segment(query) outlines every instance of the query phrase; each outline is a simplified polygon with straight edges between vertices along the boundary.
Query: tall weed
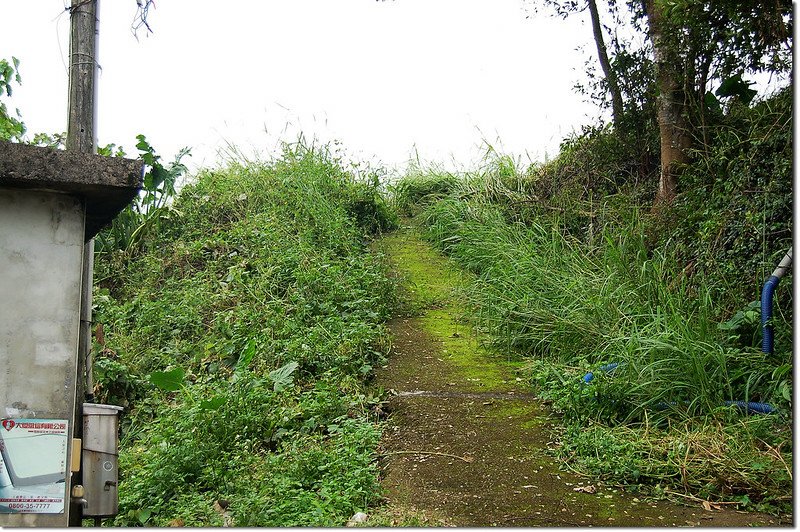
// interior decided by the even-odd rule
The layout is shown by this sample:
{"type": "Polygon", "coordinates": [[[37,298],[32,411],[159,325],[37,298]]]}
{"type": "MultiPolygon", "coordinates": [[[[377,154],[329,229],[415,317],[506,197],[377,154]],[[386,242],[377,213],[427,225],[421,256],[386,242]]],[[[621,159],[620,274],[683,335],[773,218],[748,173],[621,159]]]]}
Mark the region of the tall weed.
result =
{"type": "MultiPolygon", "coordinates": [[[[128,256],[139,251],[148,233],[157,232],[172,218],[180,215],[180,211],[173,209],[172,202],[175,196],[179,179],[186,173],[187,168],[181,160],[190,154],[188,147],[180,150],[173,161],[165,166],[145,137],[141,134],[137,136],[138,142],[136,146],[147,169],[143,181],[143,189],[126,208],[115,217],[110,226],[99,233],[96,237],[96,248],[99,253],[110,253],[116,251],[128,256]]],[[[112,156],[114,144],[103,147],[104,155],[112,156]]],[[[119,148],[115,155],[124,156],[124,152],[119,148]]]]}
{"type": "MultiPolygon", "coordinates": [[[[476,276],[464,295],[473,309],[475,324],[489,333],[497,349],[517,352],[531,359],[532,382],[543,397],[551,399],[570,429],[563,448],[580,466],[605,478],[626,482],[650,482],[662,475],[661,483],[717,496],[735,494],[785,506],[779,492],[791,483],[784,464],[792,462],[786,425],[792,411],[786,369],[787,345],[771,356],[740,342],[733,332],[748,320],[719,324],[720,313],[714,304],[714,277],[688,276],[672,241],[655,248],[646,236],[651,218],[617,195],[595,200],[590,220],[603,221],[594,227],[591,222],[576,233],[573,214],[539,207],[518,208],[525,200],[525,176],[510,177],[492,173],[471,175],[455,186],[449,196],[428,205],[419,216],[426,238],[476,276]],[[770,403],[781,411],[759,425],[759,437],[748,433],[746,441],[769,441],[756,447],[737,446],[736,458],[713,457],[719,482],[708,481],[707,471],[690,480],[681,477],[678,470],[637,443],[642,426],[664,430],[667,439],[708,438],[719,450],[729,448],[734,432],[713,430],[708,427],[740,422],[742,413],[724,404],[736,400],[770,403]],[[589,449],[583,429],[595,426],[615,442],[589,449]],[[779,480],[773,485],[760,482],[752,464],[770,468],[779,480]],[[598,456],[618,469],[596,468],[589,463],[591,456],[598,456]],[[629,465],[615,461],[619,453],[632,460],[629,465]],[[684,426],[685,435],[675,435],[674,426],[684,426]],[[594,377],[588,384],[582,377],[592,370],[594,377]],[[616,362],[614,371],[599,369],[616,362]]],[[[583,208],[579,202],[568,208],[583,208]]]]}
{"type": "Polygon", "coordinates": [[[477,311],[475,320],[493,336],[498,347],[534,356],[546,356],[570,365],[581,364],[588,369],[611,362],[624,363],[613,379],[630,406],[630,416],[641,414],[641,410],[662,402],[684,404],[687,416],[710,411],[725,400],[782,401],[768,376],[776,369],[775,361],[754,350],[743,350],[728,346],[714,319],[713,303],[707,290],[694,288],[680,278],[674,256],[664,249],[647,250],[640,220],[634,216],[626,230],[602,228],[594,249],[562,233],[556,220],[550,228],[535,221],[525,225],[506,220],[500,209],[488,203],[446,199],[431,206],[425,213],[426,236],[477,277],[466,296],[477,311]]]}
{"type": "Polygon", "coordinates": [[[396,223],[373,182],[364,182],[346,172],[326,148],[288,145],[281,160],[241,163],[203,172],[176,197],[173,207],[182,214],[164,221],[158,231],[144,233],[139,255],[101,254],[97,261],[96,320],[104,325],[105,336],[96,356],[99,380],[95,392],[127,401],[129,409],[123,420],[119,525],[222,525],[228,519],[240,526],[332,526],[344,524],[351,515],[378,500],[377,468],[373,459],[379,433],[371,408],[380,400],[365,390],[374,365],[383,361],[389,345],[383,325],[394,306],[394,288],[378,259],[368,253],[368,238],[396,223]]]}

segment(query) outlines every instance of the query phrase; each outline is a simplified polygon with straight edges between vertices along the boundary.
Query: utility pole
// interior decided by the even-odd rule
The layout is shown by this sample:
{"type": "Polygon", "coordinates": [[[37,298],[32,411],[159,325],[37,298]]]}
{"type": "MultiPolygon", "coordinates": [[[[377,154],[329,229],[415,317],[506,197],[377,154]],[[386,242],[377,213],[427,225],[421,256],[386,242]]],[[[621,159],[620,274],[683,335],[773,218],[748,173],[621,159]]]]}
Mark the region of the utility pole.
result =
{"type": "MultiPolygon", "coordinates": [[[[94,154],[97,150],[96,127],[96,96],[97,92],[96,75],[98,70],[97,53],[98,23],[98,0],[71,0],[70,17],[69,80],[68,122],[66,150],[94,154]]],[[[87,377],[91,372],[91,334],[94,239],[84,245],[78,362],[76,380],[75,420],[72,437],[81,438],[83,430],[82,416],[83,404],[92,392],[92,382],[87,377]]],[[[81,526],[82,508],[79,504],[71,503],[69,526],[81,526]]],[[[81,471],[74,474],[72,485],[81,484],[81,471]]]]}
{"type": "Polygon", "coordinates": [[[97,62],[96,58],[97,44],[97,0],[71,0],[70,15],[70,49],[68,123],[66,150],[84,153],[96,153],[96,82],[97,62]]]}

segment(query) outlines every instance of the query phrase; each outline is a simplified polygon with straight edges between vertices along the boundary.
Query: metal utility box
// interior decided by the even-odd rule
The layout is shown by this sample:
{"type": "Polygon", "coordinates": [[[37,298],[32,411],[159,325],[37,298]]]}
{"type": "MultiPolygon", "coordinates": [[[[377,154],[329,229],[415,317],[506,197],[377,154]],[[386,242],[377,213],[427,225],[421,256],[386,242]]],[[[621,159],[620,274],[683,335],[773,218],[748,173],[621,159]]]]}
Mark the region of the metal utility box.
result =
{"type": "Polygon", "coordinates": [[[83,437],[82,460],[83,483],[87,504],[83,511],[84,517],[110,517],[118,514],[118,437],[119,415],[123,408],[119,406],[83,403],[83,437]]]}
{"type": "Polygon", "coordinates": [[[125,159],[114,159],[4,142],[0,142],[0,526],[66,527],[69,522],[71,485],[70,461],[76,424],[76,391],[83,255],[84,243],[113,218],[136,194],[141,184],[142,162],[125,159]]]}

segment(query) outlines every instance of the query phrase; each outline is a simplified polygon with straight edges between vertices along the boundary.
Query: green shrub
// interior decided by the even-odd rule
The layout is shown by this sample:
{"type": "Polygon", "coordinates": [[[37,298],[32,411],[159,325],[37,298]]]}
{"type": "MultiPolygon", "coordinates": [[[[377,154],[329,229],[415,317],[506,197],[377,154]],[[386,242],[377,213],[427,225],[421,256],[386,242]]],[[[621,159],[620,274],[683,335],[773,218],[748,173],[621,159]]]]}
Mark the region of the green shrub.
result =
{"type": "MultiPolygon", "coordinates": [[[[139,158],[145,163],[147,170],[143,178],[143,188],[133,201],[114,218],[110,226],[103,230],[95,237],[96,249],[99,253],[117,252],[128,255],[138,252],[148,233],[157,232],[172,218],[180,216],[180,212],[173,209],[171,203],[175,196],[178,180],[187,172],[187,167],[180,161],[191,153],[187,147],[180,150],[173,161],[165,167],[161,162],[161,158],[141,133],[137,138],[138,142],[136,146],[140,151],[139,158]]],[[[97,151],[103,156],[125,156],[124,151],[120,148],[114,153],[115,144],[110,144],[97,151]]]]}
{"type": "MultiPolygon", "coordinates": [[[[679,261],[687,266],[687,275],[696,275],[709,282],[713,297],[720,305],[721,316],[729,317],[746,303],[760,297],[760,288],[792,243],[793,218],[793,92],[791,86],[775,96],[752,107],[737,105],[723,118],[719,126],[708,131],[709,145],[695,154],[696,161],[687,168],[680,181],[681,193],[669,217],[661,222],[658,245],[674,245],[679,261]]],[[[793,303],[792,290],[781,287],[776,294],[776,309],[791,324],[793,303]]],[[[790,337],[778,337],[781,343],[791,342],[790,337]]]]}
{"type": "Polygon", "coordinates": [[[394,208],[405,216],[413,214],[413,209],[432,201],[442,198],[449,193],[457,182],[457,178],[452,174],[444,172],[421,173],[421,172],[408,175],[397,182],[389,186],[394,208]]]}
{"type": "MultiPolygon", "coordinates": [[[[680,269],[671,253],[659,249],[648,253],[640,223],[634,218],[626,229],[603,229],[594,249],[564,235],[558,226],[548,227],[535,223],[508,223],[499,209],[490,205],[448,199],[431,206],[425,213],[426,235],[465,268],[478,275],[467,294],[478,324],[494,337],[499,348],[516,350],[524,354],[548,356],[568,364],[596,365],[613,362],[627,363],[607,385],[625,396],[632,416],[660,402],[688,402],[687,414],[707,412],[726,400],[772,401],[787,406],[771,376],[782,363],[782,355],[768,356],[753,348],[736,348],[714,319],[713,304],[708,292],[675,280],[680,269]]],[[[613,395],[610,388],[604,395],[613,395]]]]}
{"type": "Polygon", "coordinates": [[[783,426],[776,426],[771,418],[755,417],[704,423],[689,422],[673,425],[667,430],[655,426],[635,427],[609,427],[598,423],[589,426],[571,425],[565,432],[559,454],[573,457],[575,465],[597,478],[635,486],[657,496],[666,490],[688,489],[705,499],[721,498],[736,501],[746,508],[768,511],[788,511],[791,498],[791,473],[786,458],[792,459],[790,453],[776,451],[788,437],[783,426]]]}
{"type": "Polygon", "coordinates": [[[122,421],[120,512],[115,524],[164,526],[176,522],[216,527],[231,518],[237,526],[341,526],[353,513],[376,501],[378,486],[374,458],[379,432],[369,411],[375,400],[363,388],[375,365],[383,361],[389,346],[383,324],[394,308],[394,285],[387,278],[383,264],[369,253],[366,237],[392,227],[394,218],[373,184],[365,184],[342,169],[326,149],[291,145],[278,161],[232,165],[213,171],[204,171],[175,198],[174,209],[182,214],[143,236],[141,254],[102,253],[97,259],[96,320],[104,324],[107,358],[97,358],[97,370],[105,394],[124,394],[131,404],[122,421]],[[212,508],[216,500],[228,501],[227,517],[212,508]],[[166,383],[167,374],[178,380],[166,383]]]}

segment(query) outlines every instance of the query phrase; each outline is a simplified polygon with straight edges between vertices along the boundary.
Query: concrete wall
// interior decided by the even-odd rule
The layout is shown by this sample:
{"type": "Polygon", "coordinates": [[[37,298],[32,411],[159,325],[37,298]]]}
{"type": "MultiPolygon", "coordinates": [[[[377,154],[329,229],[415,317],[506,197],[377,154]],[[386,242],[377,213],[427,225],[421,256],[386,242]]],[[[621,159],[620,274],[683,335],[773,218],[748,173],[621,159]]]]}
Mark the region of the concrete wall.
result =
{"type": "MultiPolygon", "coordinates": [[[[68,419],[70,435],[74,424],[75,378],[79,327],[80,291],[85,211],[81,201],[71,196],[55,193],[0,188],[0,418],[68,419]]],[[[63,527],[67,525],[70,485],[67,460],[64,470],[65,507],[63,514],[0,514],[0,526],[26,526],[63,527]]]]}

